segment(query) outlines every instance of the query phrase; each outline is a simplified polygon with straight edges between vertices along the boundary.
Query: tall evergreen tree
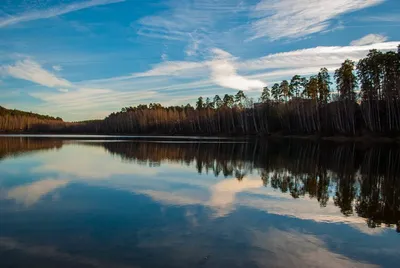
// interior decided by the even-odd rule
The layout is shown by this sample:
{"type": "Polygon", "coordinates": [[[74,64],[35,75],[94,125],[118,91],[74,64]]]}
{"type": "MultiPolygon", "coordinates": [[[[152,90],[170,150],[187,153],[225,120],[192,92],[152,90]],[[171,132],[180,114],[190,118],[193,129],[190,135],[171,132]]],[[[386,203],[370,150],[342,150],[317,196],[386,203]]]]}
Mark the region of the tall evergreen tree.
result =
{"type": "Polygon", "coordinates": [[[341,67],[336,70],[334,76],[339,94],[341,99],[355,100],[355,94],[356,96],[355,90],[357,86],[357,78],[355,74],[354,73],[354,69],[355,63],[348,59],[343,63],[342,63],[341,67]]]}
{"type": "Polygon", "coordinates": [[[233,95],[225,94],[223,98],[223,104],[226,108],[227,107],[231,108],[234,104],[235,102],[234,97],[233,95]]]}
{"type": "Polygon", "coordinates": [[[260,98],[260,102],[265,103],[269,100],[270,96],[270,91],[268,87],[266,87],[268,86],[264,87],[260,98]]]}
{"type": "Polygon", "coordinates": [[[318,81],[318,97],[319,103],[327,103],[330,97],[330,86],[331,82],[330,80],[330,76],[327,69],[325,68],[321,68],[320,72],[319,72],[317,77],[318,81]]]}
{"type": "Polygon", "coordinates": [[[296,75],[294,76],[293,76],[290,82],[290,90],[293,96],[298,97],[299,97],[300,93],[300,90],[302,85],[302,81],[301,76],[297,75],[296,75]]]}
{"type": "Polygon", "coordinates": [[[222,107],[223,103],[223,102],[219,95],[215,95],[214,99],[213,100],[215,108],[218,109],[221,107],[222,107]]]}
{"type": "Polygon", "coordinates": [[[283,96],[286,101],[292,96],[290,89],[289,82],[287,80],[283,80],[280,85],[279,88],[280,88],[279,90],[283,96]]]}
{"type": "Polygon", "coordinates": [[[246,97],[243,91],[241,89],[240,92],[239,90],[235,96],[235,103],[238,107],[243,108],[244,106],[244,102],[245,104],[246,97]]]}
{"type": "Polygon", "coordinates": [[[317,100],[318,96],[318,78],[315,76],[311,76],[310,78],[305,85],[303,93],[303,95],[313,100],[317,100]]]}
{"type": "Polygon", "coordinates": [[[272,86],[271,90],[271,94],[273,98],[277,101],[280,100],[281,93],[279,84],[277,83],[276,83],[272,86]]]}
{"type": "Polygon", "coordinates": [[[196,103],[196,109],[200,110],[200,109],[204,108],[204,104],[203,97],[199,97],[196,103]]]}

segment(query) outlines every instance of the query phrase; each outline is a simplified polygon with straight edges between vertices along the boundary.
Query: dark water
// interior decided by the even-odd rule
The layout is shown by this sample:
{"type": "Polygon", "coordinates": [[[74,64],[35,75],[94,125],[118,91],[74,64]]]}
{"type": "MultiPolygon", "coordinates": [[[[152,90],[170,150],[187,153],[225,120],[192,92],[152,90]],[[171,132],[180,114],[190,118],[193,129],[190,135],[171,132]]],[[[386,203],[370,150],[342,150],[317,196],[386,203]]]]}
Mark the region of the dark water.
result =
{"type": "Polygon", "coordinates": [[[394,145],[370,145],[318,143],[286,140],[278,142],[254,141],[160,141],[122,141],[115,137],[111,140],[85,139],[17,137],[0,137],[0,267],[399,267],[400,259],[400,148],[394,145]]]}

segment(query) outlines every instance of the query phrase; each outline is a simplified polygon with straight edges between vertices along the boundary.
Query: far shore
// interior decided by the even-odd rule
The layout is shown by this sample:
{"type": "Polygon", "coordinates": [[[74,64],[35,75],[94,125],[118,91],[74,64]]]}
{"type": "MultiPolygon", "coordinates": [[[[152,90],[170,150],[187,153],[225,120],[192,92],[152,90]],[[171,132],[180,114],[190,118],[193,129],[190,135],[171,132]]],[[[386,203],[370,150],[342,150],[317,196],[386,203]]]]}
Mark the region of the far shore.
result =
{"type": "Polygon", "coordinates": [[[80,137],[85,138],[89,137],[94,138],[103,138],[124,137],[136,139],[160,139],[183,140],[227,140],[260,139],[269,139],[273,140],[284,139],[292,139],[320,141],[329,141],[341,143],[349,142],[368,143],[400,143],[400,137],[391,137],[367,135],[359,136],[331,136],[309,135],[287,135],[280,133],[274,133],[267,135],[259,136],[261,135],[222,135],[218,136],[202,135],[203,134],[195,135],[173,134],[149,134],[145,135],[135,134],[129,134],[99,133],[95,134],[91,133],[42,133],[20,132],[0,132],[0,136],[6,137],[9,136],[23,136],[30,137],[39,136],[46,137],[50,136],[57,137],[69,137],[79,139],[80,137]]]}

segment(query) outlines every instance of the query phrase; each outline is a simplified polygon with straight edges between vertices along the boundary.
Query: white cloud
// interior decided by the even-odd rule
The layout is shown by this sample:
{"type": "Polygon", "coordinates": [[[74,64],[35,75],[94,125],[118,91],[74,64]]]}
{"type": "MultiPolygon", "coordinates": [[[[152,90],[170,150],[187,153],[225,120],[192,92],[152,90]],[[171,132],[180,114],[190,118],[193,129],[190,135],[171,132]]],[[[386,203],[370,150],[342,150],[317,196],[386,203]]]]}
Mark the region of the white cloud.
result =
{"type": "Polygon", "coordinates": [[[212,82],[217,85],[222,87],[243,90],[259,89],[266,85],[261,81],[248,79],[237,74],[235,59],[231,54],[220,49],[214,48],[216,49],[212,49],[213,59],[209,61],[197,62],[184,61],[168,62],[164,62],[157,65],[152,69],[143,73],[132,74],[136,77],[159,76],[188,76],[192,77],[202,75],[209,75],[212,82]]]}
{"type": "Polygon", "coordinates": [[[31,21],[40,19],[44,19],[53,17],[80,10],[85,9],[96,6],[105,5],[122,2],[126,0],[89,0],[91,1],[77,2],[66,5],[64,5],[53,7],[49,7],[48,9],[28,11],[17,15],[0,18],[0,28],[23,22],[31,21]]]}
{"type": "Polygon", "coordinates": [[[58,65],[54,65],[52,66],[53,70],[58,71],[58,72],[63,70],[62,66],[58,65]]]}
{"type": "Polygon", "coordinates": [[[57,77],[56,75],[42,68],[40,64],[30,59],[24,59],[26,60],[17,61],[14,65],[10,65],[1,67],[1,71],[15,78],[21,79],[33,82],[44,86],[51,87],[69,87],[73,85],[70,82],[62,78],[57,77]]]}
{"type": "Polygon", "coordinates": [[[357,40],[353,40],[350,44],[350,45],[355,46],[361,46],[368,45],[385,42],[387,39],[387,37],[383,35],[377,34],[369,34],[357,40]]]}
{"type": "Polygon", "coordinates": [[[210,62],[211,76],[212,81],[216,84],[223,87],[241,90],[260,89],[267,85],[265,83],[259,80],[251,79],[246,78],[237,74],[237,68],[233,57],[228,53],[224,51],[220,50],[214,50],[215,55],[216,55],[215,59],[210,62]]]}
{"type": "Polygon", "coordinates": [[[331,20],[340,15],[382,3],[385,0],[294,0],[261,0],[259,4],[254,8],[253,15],[257,19],[252,23],[253,39],[267,37],[272,40],[284,38],[297,38],[326,30],[331,24],[331,20]]]}
{"type": "Polygon", "coordinates": [[[395,50],[399,42],[387,42],[385,43],[378,43],[373,45],[361,46],[328,46],[311,48],[273,54],[257,59],[251,59],[238,64],[240,69],[247,70],[278,69],[287,68],[287,69],[311,67],[339,66],[345,59],[359,60],[367,55],[370,49],[377,49],[382,51],[395,50]]]}
{"type": "Polygon", "coordinates": [[[59,88],[58,91],[61,92],[65,93],[69,91],[68,89],[63,88],[59,88]]]}

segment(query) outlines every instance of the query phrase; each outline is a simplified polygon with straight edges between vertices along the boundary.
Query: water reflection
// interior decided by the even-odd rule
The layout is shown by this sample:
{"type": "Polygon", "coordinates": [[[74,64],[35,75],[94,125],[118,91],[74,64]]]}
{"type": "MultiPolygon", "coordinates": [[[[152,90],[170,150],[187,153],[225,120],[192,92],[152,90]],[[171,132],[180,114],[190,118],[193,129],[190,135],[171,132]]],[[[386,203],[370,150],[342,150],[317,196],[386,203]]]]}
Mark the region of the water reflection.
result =
{"type": "Polygon", "coordinates": [[[0,138],[0,209],[2,216],[0,220],[0,259],[14,265],[18,254],[33,256],[44,267],[50,267],[48,259],[55,259],[67,267],[153,267],[162,265],[166,267],[289,267],[367,267],[377,265],[389,267],[398,262],[399,242],[395,230],[399,231],[400,209],[400,149],[394,145],[373,145],[320,143],[290,140],[271,142],[256,140],[252,141],[224,142],[209,141],[195,142],[119,141],[87,141],[81,140],[16,138],[0,138]],[[4,252],[15,252],[6,257],[4,252]]]}
{"type": "MultiPolygon", "coordinates": [[[[123,159],[151,166],[156,166],[167,160],[187,164],[195,164],[198,173],[212,173],[217,177],[221,175],[225,177],[234,176],[238,181],[242,181],[249,174],[259,173],[264,186],[273,188],[289,194],[294,198],[307,196],[318,201],[321,207],[325,207],[331,197],[345,217],[355,214],[368,219],[368,227],[375,227],[383,225],[389,226],[396,225],[399,232],[400,216],[400,148],[391,144],[365,147],[352,144],[337,145],[330,143],[323,144],[304,141],[286,141],[281,143],[252,142],[242,143],[203,143],[181,144],[153,143],[104,143],[103,146],[111,153],[120,155],[123,159]]],[[[260,182],[250,180],[242,183],[237,183],[230,181],[224,181],[215,186],[214,198],[222,198],[228,204],[231,197],[225,194],[259,187],[260,182]]]]}

